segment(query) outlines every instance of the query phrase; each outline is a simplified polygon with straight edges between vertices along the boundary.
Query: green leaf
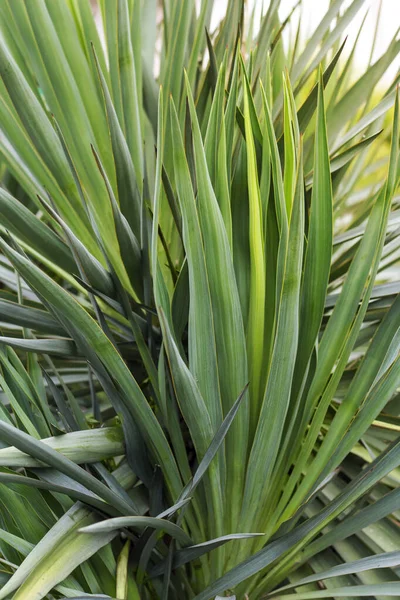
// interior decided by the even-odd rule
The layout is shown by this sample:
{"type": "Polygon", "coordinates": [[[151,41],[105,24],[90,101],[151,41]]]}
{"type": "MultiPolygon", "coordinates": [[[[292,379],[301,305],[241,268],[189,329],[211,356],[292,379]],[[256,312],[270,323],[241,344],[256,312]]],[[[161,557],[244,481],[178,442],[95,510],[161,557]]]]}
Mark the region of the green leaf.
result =
{"type": "Polygon", "coordinates": [[[39,198],[45,208],[59,224],[64,232],[76,264],[75,271],[79,269],[79,273],[83,272],[93,287],[108,296],[112,296],[114,289],[113,283],[110,275],[96,258],[90,254],[84,245],[75,235],[65,222],[61,219],[48,203],[46,203],[43,199],[39,198]]]}
{"type": "MultiPolygon", "coordinates": [[[[138,77],[136,70],[130,28],[130,22],[128,6],[128,0],[118,0],[118,31],[117,35],[118,45],[118,58],[119,76],[127,144],[129,148],[135,170],[136,180],[138,184],[139,192],[142,192],[143,178],[143,158],[141,122],[141,101],[138,92],[137,81],[138,77]]],[[[135,8],[138,3],[134,2],[135,8]]],[[[116,167],[118,171],[118,165],[116,167]]]]}
{"type": "Polygon", "coordinates": [[[192,493],[201,480],[215,457],[231,426],[245,395],[248,386],[246,385],[244,390],[243,390],[226,416],[199,464],[193,476],[192,480],[185,488],[180,497],[181,502],[192,493]]]}
{"type": "Polygon", "coordinates": [[[106,486],[90,474],[44,442],[37,440],[31,436],[6,423],[1,421],[0,424],[0,438],[24,453],[38,460],[40,465],[44,464],[51,466],[80,483],[112,505],[116,507],[120,512],[129,514],[132,508],[128,505],[106,486]]]}
{"type": "Polygon", "coordinates": [[[141,216],[140,197],[138,182],[126,139],[125,138],[110,95],[105,78],[95,54],[94,54],[100,82],[102,88],[107,115],[112,146],[116,172],[118,191],[118,196],[122,212],[128,221],[137,239],[141,240],[140,231],[141,216]]]}
{"type": "Polygon", "coordinates": [[[2,247],[23,277],[39,295],[42,295],[56,313],[63,316],[62,322],[65,327],[67,320],[73,325],[73,335],[76,336],[78,330],[85,338],[86,342],[90,342],[99,359],[110,372],[118,383],[122,391],[127,410],[140,422],[151,446],[161,463],[167,465],[168,477],[173,489],[179,494],[180,480],[170,448],[160,426],[137,384],[114,346],[91,317],[74,298],[44,274],[34,265],[14,251],[5,243],[1,242],[2,247]]]}
{"type": "Polygon", "coordinates": [[[271,597],[279,597],[285,591],[294,587],[299,587],[310,583],[344,575],[358,573],[372,569],[378,569],[396,566],[400,564],[400,552],[390,552],[392,553],[378,554],[359,560],[353,561],[335,566],[328,570],[320,572],[297,581],[294,583],[283,587],[270,594],[271,597]],[[274,594],[280,594],[277,596],[274,594]]]}
{"type": "MultiPolygon", "coordinates": [[[[301,132],[305,131],[317,107],[319,93],[319,81],[318,81],[298,111],[298,117],[299,127],[301,132]]],[[[325,89],[330,80],[344,48],[346,41],[345,40],[336,53],[323,74],[323,84],[325,89]]]]}
{"type": "Polygon", "coordinates": [[[65,333],[62,328],[50,314],[43,310],[19,304],[5,300],[0,300],[0,311],[2,321],[8,324],[12,324],[17,325],[23,328],[27,328],[47,333],[65,336],[65,333]]]}
{"type": "Polygon", "coordinates": [[[110,519],[87,526],[80,529],[80,532],[87,533],[103,534],[115,531],[124,528],[136,528],[140,529],[148,527],[163,531],[168,534],[179,542],[184,545],[191,545],[191,539],[184,531],[184,530],[172,522],[165,519],[150,517],[133,517],[123,517],[110,519]]]}
{"type": "MultiPolygon", "coordinates": [[[[234,400],[240,394],[247,383],[247,358],[244,331],[239,297],[228,236],[212,185],[193,100],[187,80],[187,88],[193,132],[196,177],[198,189],[197,204],[204,249],[207,277],[209,285],[216,342],[216,354],[221,395],[224,414],[228,413],[234,400]]],[[[247,396],[243,401],[240,414],[233,424],[232,429],[226,440],[227,466],[227,493],[233,498],[244,483],[244,467],[242,457],[247,450],[248,422],[248,401],[247,396]]],[[[232,507],[231,528],[238,518],[240,506],[232,507]]]]}
{"type": "MultiPolygon", "coordinates": [[[[321,395],[323,396],[314,415],[299,457],[296,457],[296,465],[291,475],[289,483],[285,486],[284,495],[285,500],[289,497],[311,453],[333,394],[354,344],[367,308],[382,250],[390,205],[397,179],[399,125],[399,108],[397,99],[396,105],[391,153],[387,183],[376,199],[369,218],[367,228],[352,264],[351,264],[338,301],[325,329],[319,346],[318,363],[312,383],[308,391],[303,422],[299,427],[302,433],[304,424],[310,417],[313,410],[321,395]],[[338,356],[340,361],[332,378],[330,377],[333,367],[338,361],[338,356]]],[[[307,484],[303,482],[302,487],[298,489],[294,498],[286,509],[284,516],[288,515],[292,507],[306,494],[307,484]]]]}
{"type": "Polygon", "coordinates": [[[299,336],[301,343],[301,350],[297,357],[295,373],[296,383],[295,394],[299,388],[305,374],[306,368],[318,336],[324,311],[325,299],[329,278],[332,250],[333,224],[333,203],[329,155],[326,126],[322,74],[320,70],[318,97],[317,121],[315,138],[314,163],[314,174],[309,218],[308,237],[304,261],[304,268],[301,291],[300,325],[299,336]]]}
{"type": "Polygon", "coordinates": [[[334,140],[337,135],[342,129],[342,122],[341,115],[345,114],[350,116],[354,115],[359,106],[362,105],[372,92],[374,88],[394,58],[399,53],[400,47],[400,40],[393,40],[387,51],[347,92],[334,107],[334,111],[330,116],[330,139],[334,140]]]}
{"type": "Polygon", "coordinates": [[[336,153],[341,148],[370,125],[374,123],[392,107],[395,101],[397,92],[395,90],[386,95],[377,105],[377,106],[364,116],[341,137],[337,140],[333,146],[332,151],[336,153]]]}
{"type": "MultiPolygon", "coordinates": [[[[325,34],[328,30],[333,20],[338,14],[343,3],[343,0],[334,0],[330,5],[328,10],[325,14],[313,33],[301,55],[294,65],[291,75],[291,79],[295,82],[303,73],[315,51],[315,50],[319,45],[325,34]]],[[[352,4],[356,4],[358,0],[354,0],[352,4]]]]}
{"type": "MultiPolygon", "coordinates": [[[[70,460],[77,464],[98,462],[105,459],[124,454],[125,450],[122,433],[121,429],[115,428],[104,428],[73,432],[62,435],[41,440],[41,442],[60,453],[70,460]]],[[[35,459],[14,447],[0,448],[0,465],[11,467],[32,467],[43,466],[43,463],[35,459]]]]}
{"type": "MultiPolygon", "coordinates": [[[[173,567],[175,569],[194,560],[228,542],[235,540],[249,539],[255,537],[263,535],[264,534],[249,534],[243,533],[241,534],[232,534],[213,539],[193,546],[189,546],[177,551],[174,556],[173,567]]],[[[151,577],[157,577],[163,573],[165,566],[165,562],[161,562],[150,570],[149,575],[151,577]]]]}
{"type": "MultiPolygon", "coordinates": [[[[3,42],[0,46],[0,72],[11,99],[31,140],[42,156],[46,157],[47,165],[50,171],[56,176],[58,185],[66,193],[73,194],[75,187],[73,179],[57,136],[48,119],[43,108],[29,86],[3,42]]],[[[71,207],[79,211],[77,198],[71,207]]],[[[59,207],[64,213],[65,207],[59,207]]],[[[75,198],[71,194],[71,201],[75,198]]]]}
{"type": "Polygon", "coordinates": [[[126,218],[119,208],[108,178],[101,163],[100,159],[95,149],[92,148],[93,154],[106,186],[112,208],[114,220],[121,256],[124,261],[125,267],[131,282],[136,293],[139,298],[143,298],[143,283],[142,279],[143,275],[141,251],[138,241],[126,218]]]}
{"type": "Polygon", "coordinates": [[[0,598],[6,598],[9,594],[18,589],[14,597],[19,599],[24,598],[31,600],[34,598],[41,599],[58,583],[64,579],[73,569],[107,543],[113,538],[114,534],[106,534],[102,536],[91,536],[85,539],[84,534],[79,534],[77,529],[89,523],[93,523],[96,519],[92,513],[77,503],[58,521],[28,555],[14,574],[0,592],[0,598]]]}
{"type": "Polygon", "coordinates": [[[171,123],[173,146],[174,171],[183,221],[183,235],[189,270],[189,289],[190,293],[189,322],[189,344],[190,368],[198,383],[199,389],[204,399],[214,430],[220,423],[222,419],[222,411],[217,368],[214,325],[213,320],[209,284],[206,267],[203,243],[201,237],[199,218],[197,210],[187,162],[184,152],[183,143],[176,111],[171,101],[171,123]]]}
{"type": "Polygon", "coordinates": [[[336,526],[322,536],[313,541],[305,550],[304,555],[304,560],[332,545],[360,531],[365,529],[372,524],[395,512],[397,509],[400,497],[400,489],[395,489],[384,496],[380,499],[348,517],[335,525],[336,526]]]}
{"type": "MultiPolygon", "coordinates": [[[[86,504],[111,516],[113,516],[118,512],[110,506],[91,493],[82,486],[77,490],[78,486],[71,479],[69,480],[73,485],[65,486],[20,475],[16,475],[8,473],[0,473],[0,483],[3,483],[7,485],[13,484],[24,485],[30,487],[49,491],[62,494],[86,504]]],[[[41,475],[40,470],[36,468],[36,474],[41,475]]],[[[34,547],[28,544],[30,550],[34,547]]],[[[24,552],[25,556],[29,552],[24,552]]],[[[4,537],[7,541],[7,536],[4,537]]]]}
{"type": "Polygon", "coordinates": [[[334,593],[334,597],[349,597],[350,592],[353,598],[362,597],[371,597],[371,595],[379,595],[379,597],[397,597],[400,591],[400,583],[395,581],[387,583],[355,586],[350,586],[335,588],[331,588],[327,590],[312,592],[291,594],[275,596],[281,600],[291,599],[296,600],[311,600],[314,598],[331,598],[334,593]]]}
{"type": "Polygon", "coordinates": [[[4,189],[0,189],[0,213],[2,217],[2,225],[7,229],[16,235],[23,241],[50,260],[55,262],[68,271],[75,271],[76,267],[70,252],[67,247],[57,235],[46,225],[21,203],[16,200],[8,193],[4,189]]]}
{"type": "MultiPolygon", "coordinates": [[[[365,149],[374,141],[380,136],[383,130],[381,130],[376,133],[362,140],[336,156],[333,157],[330,161],[330,172],[335,173],[341,169],[349,163],[360,152],[365,149]]],[[[313,174],[309,174],[306,178],[306,186],[311,188],[313,181],[313,174]]]]}
{"type": "Polygon", "coordinates": [[[77,350],[75,345],[71,340],[65,339],[39,339],[29,340],[0,336],[0,343],[10,346],[14,348],[28,352],[43,353],[55,356],[68,356],[70,357],[77,356],[77,350]]]}
{"type": "Polygon", "coordinates": [[[339,514],[343,513],[350,505],[368,491],[378,481],[400,463],[400,442],[398,442],[380,456],[354,479],[338,496],[317,514],[297,527],[291,532],[272,542],[264,548],[228,572],[218,580],[214,582],[194,598],[197,600],[209,600],[212,596],[237,585],[263,569],[285,553],[289,551],[292,556],[297,555],[301,548],[339,514]]]}

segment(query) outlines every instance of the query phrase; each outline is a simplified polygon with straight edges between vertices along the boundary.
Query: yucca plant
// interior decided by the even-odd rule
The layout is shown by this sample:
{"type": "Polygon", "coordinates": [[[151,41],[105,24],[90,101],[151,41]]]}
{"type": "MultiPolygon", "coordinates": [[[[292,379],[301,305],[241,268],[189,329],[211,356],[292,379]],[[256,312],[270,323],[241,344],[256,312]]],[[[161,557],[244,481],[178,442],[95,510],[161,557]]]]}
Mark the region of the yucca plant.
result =
{"type": "Polygon", "coordinates": [[[102,0],[93,8],[88,0],[0,0],[0,149],[1,153],[0,358],[0,599],[85,598],[208,600],[221,594],[241,599],[400,598],[400,418],[400,307],[398,265],[400,246],[398,76],[386,90],[381,78],[399,56],[400,40],[389,41],[385,54],[359,75],[354,68],[354,50],[343,41],[349,24],[366,2],[335,0],[312,35],[304,37],[301,0],[286,20],[279,18],[280,0],[271,0],[264,11],[246,9],[244,0],[229,0],[225,16],[215,31],[210,30],[214,0],[130,0],[102,0]]]}

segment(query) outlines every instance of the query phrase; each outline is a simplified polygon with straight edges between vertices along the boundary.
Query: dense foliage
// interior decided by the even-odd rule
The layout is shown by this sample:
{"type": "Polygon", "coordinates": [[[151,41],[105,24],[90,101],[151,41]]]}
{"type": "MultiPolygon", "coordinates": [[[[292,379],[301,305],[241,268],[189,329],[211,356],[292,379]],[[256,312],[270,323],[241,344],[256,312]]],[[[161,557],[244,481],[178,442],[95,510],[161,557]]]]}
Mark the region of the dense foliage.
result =
{"type": "Polygon", "coordinates": [[[225,16],[215,31],[210,31],[214,0],[164,0],[162,9],[155,0],[99,0],[100,25],[95,20],[89,0],[0,0],[0,161],[0,322],[0,599],[87,598],[206,600],[225,593],[238,599],[400,597],[400,417],[400,285],[396,280],[400,243],[399,176],[399,105],[396,82],[382,88],[382,77],[399,55],[400,40],[390,40],[385,54],[357,76],[353,50],[343,41],[348,25],[365,4],[363,0],[333,0],[318,27],[305,40],[300,3],[285,21],[279,15],[280,0],[270,0],[264,14],[246,12],[244,0],[229,0],[225,16]]]}

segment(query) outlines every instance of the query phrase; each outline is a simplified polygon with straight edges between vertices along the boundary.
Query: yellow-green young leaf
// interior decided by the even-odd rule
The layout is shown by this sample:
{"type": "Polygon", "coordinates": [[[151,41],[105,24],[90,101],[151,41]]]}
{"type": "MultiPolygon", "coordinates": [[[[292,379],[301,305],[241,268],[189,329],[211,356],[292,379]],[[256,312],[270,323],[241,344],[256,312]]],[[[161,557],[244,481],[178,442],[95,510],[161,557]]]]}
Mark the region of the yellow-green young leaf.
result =
{"type": "Polygon", "coordinates": [[[128,586],[128,564],[129,554],[131,543],[128,539],[119,555],[117,563],[116,580],[116,598],[125,600],[127,598],[128,586]]]}
{"type": "Polygon", "coordinates": [[[279,310],[277,314],[276,330],[268,373],[266,387],[255,436],[249,459],[243,508],[244,528],[255,522],[264,529],[267,525],[265,517],[268,494],[272,493],[270,482],[275,462],[277,458],[286,417],[289,406],[292,380],[296,355],[298,349],[299,329],[300,281],[301,283],[304,231],[304,199],[302,146],[298,150],[297,165],[296,188],[288,238],[281,238],[278,253],[278,260],[282,265],[282,288],[278,289],[279,299],[279,310]]]}
{"type": "Polygon", "coordinates": [[[224,222],[229,243],[232,249],[232,220],[230,199],[230,193],[229,172],[227,168],[228,155],[226,141],[226,137],[225,116],[222,114],[221,131],[218,147],[217,164],[217,171],[219,175],[217,179],[215,191],[220,205],[221,212],[224,222]]]}
{"type": "Polygon", "coordinates": [[[154,292],[156,308],[161,307],[169,322],[170,320],[170,300],[159,262],[158,251],[159,232],[160,222],[160,208],[162,197],[162,177],[164,149],[164,121],[163,88],[160,87],[158,106],[157,154],[153,207],[153,216],[151,242],[151,271],[154,282],[154,292]]]}
{"type": "Polygon", "coordinates": [[[296,165],[295,144],[292,126],[293,117],[291,103],[285,77],[283,74],[284,104],[284,189],[287,213],[290,220],[293,200],[296,184],[296,165]]]}
{"type": "MultiPolygon", "coordinates": [[[[279,235],[280,243],[284,244],[288,234],[288,217],[286,207],[284,188],[282,173],[281,162],[270,109],[263,87],[261,86],[265,119],[265,136],[268,141],[271,160],[271,173],[273,185],[275,208],[275,213],[277,228],[279,235]]],[[[276,307],[275,312],[279,311],[279,297],[282,284],[282,261],[277,261],[276,290],[276,307]]]]}
{"type": "MultiPolygon", "coordinates": [[[[251,54],[250,59],[249,72],[247,71],[246,66],[242,57],[239,53],[239,57],[242,70],[244,87],[247,93],[247,97],[250,120],[252,127],[257,158],[259,158],[259,151],[263,141],[263,137],[257,113],[255,101],[255,97],[253,97],[253,93],[250,78],[251,80],[252,59],[254,54],[251,54]]],[[[245,131],[244,122],[242,125],[238,119],[238,123],[241,128],[245,137],[245,131]]],[[[244,120],[243,115],[241,120],[244,120]]]]}
{"type": "Polygon", "coordinates": [[[226,145],[227,155],[227,169],[229,186],[231,184],[232,170],[232,157],[234,150],[234,140],[236,132],[235,129],[237,105],[237,101],[239,77],[239,59],[240,49],[238,44],[235,53],[230,76],[229,95],[226,103],[225,114],[226,145]]]}
{"type": "MultiPolygon", "coordinates": [[[[156,142],[157,146],[157,154],[155,174],[154,193],[152,204],[153,219],[152,220],[151,245],[151,269],[152,275],[155,281],[157,280],[158,256],[159,225],[160,215],[160,205],[162,194],[162,171],[163,163],[164,141],[164,136],[163,101],[163,89],[160,85],[158,101],[157,138],[156,142]]],[[[157,285],[155,285],[155,296],[156,294],[157,285]]]]}
{"type": "Polygon", "coordinates": [[[250,285],[249,312],[247,328],[247,351],[249,367],[249,372],[251,408],[250,420],[252,433],[254,432],[259,413],[261,400],[264,392],[263,385],[265,381],[265,371],[264,358],[265,354],[264,337],[265,292],[266,288],[265,255],[265,248],[263,230],[263,220],[254,140],[250,114],[248,89],[246,88],[244,94],[244,109],[247,161],[247,168],[249,203],[249,234],[250,256],[250,285]]]}

